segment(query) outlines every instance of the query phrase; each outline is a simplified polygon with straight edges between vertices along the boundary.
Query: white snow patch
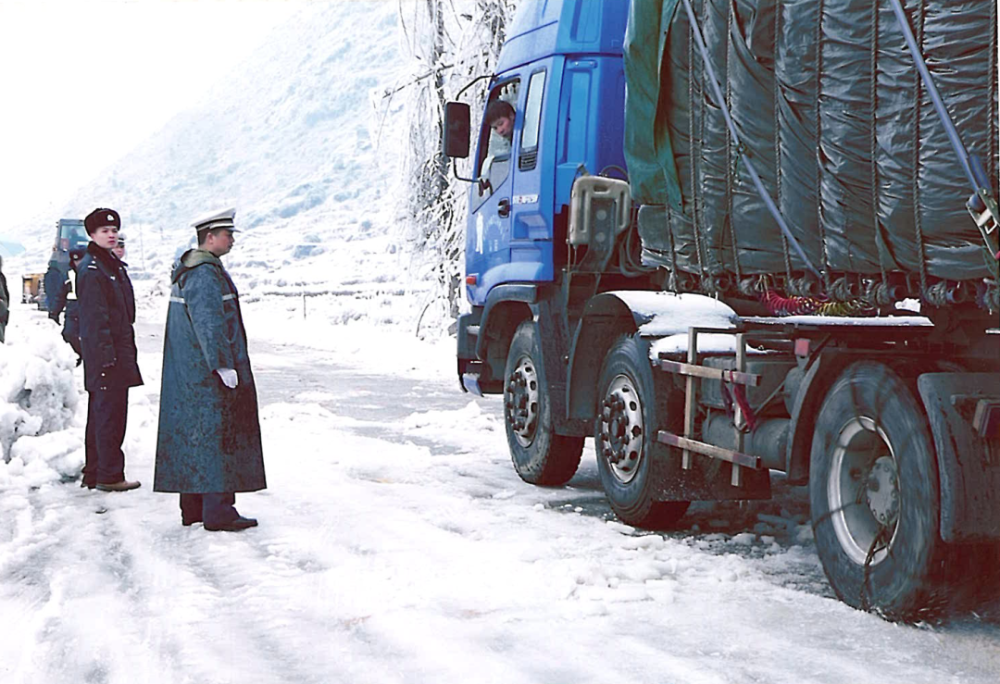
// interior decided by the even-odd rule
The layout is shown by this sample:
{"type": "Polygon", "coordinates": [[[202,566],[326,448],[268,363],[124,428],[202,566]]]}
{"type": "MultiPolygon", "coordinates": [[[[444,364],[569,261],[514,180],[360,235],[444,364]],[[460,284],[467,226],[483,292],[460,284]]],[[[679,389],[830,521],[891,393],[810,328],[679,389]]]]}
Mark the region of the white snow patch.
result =
{"type": "Polygon", "coordinates": [[[18,441],[60,431],[72,424],[80,400],[74,383],[75,355],[61,337],[58,327],[45,319],[35,324],[16,324],[8,327],[7,343],[0,346],[0,464],[18,457],[25,464],[38,460],[54,459],[61,456],[50,440],[23,445],[15,452],[18,441]]]}

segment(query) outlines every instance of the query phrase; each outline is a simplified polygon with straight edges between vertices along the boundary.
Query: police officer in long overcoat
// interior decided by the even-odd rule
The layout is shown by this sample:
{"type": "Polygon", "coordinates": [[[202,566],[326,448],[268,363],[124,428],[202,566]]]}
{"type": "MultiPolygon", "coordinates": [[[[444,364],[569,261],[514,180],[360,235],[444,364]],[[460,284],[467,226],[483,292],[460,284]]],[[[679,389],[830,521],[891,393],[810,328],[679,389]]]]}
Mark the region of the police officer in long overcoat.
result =
{"type": "Polygon", "coordinates": [[[256,519],[241,517],[235,508],[235,493],[266,489],[255,383],[248,356],[247,341],[236,288],[219,258],[232,249],[235,211],[230,209],[201,218],[193,224],[198,236],[198,248],[185,252],[174,266],[165,335],[154,485],[154,491],[179,493],[183,525],[203,522],[206,530],[237,531],[258,525],[256,519]]]}
{"type": "Polygon", "coordinates": [[[143,384],[138,365],[134,331],[135,303],[132,285],[119,260],[111,251],[117,242],[120,220],[118,213],[112,209],[98,208],[85,218],[85,227],[92,240],[77,267],[76,287],[80,320],[80,343],[84,367],[85,387],[89,394],[85,449],[86,459],[82,485],[104,491],[124,491],[139,488],[140,482],[125,480],[122,445],[126,431],[129,388],[143,384]]]}

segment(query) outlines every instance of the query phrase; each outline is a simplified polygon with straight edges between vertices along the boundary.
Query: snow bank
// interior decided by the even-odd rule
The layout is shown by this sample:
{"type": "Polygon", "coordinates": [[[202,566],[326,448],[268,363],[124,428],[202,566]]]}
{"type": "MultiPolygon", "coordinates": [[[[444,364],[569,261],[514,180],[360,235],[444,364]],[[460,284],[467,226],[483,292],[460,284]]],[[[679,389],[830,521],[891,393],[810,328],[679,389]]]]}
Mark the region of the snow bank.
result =
{"type": "Polygon", "coordinates": [[[78,472],[83,461],[83,435],[81,430],[65,430],[75,424],[77,409],[84,409],[74,378],[76,356],[62,339],[59,328],[46,319],[22,322],[7,330],[11,333],[5,345],[0,345],[0,486],[8,484],[16,477],[23,478],[30,486],[72,475],[78,472]]]}

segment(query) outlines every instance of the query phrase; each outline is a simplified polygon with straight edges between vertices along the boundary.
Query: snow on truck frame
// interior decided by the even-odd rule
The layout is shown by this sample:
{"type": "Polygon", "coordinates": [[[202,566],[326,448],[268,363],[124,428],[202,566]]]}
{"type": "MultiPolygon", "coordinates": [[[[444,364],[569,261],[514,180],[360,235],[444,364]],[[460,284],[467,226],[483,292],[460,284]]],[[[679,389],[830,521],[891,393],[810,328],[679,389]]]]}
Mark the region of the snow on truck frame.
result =
{"type": "MultiPolygon", "coordinates": [[[[997,140],[996,5],[980,0],[929,0],[904,8],[900,1],[803,3],[772,0],[564,0],[523,4],[511,27],[486,97],[515,105],[513,139],[501,141],[483,122],[473,152],[466,249],[466,291],[473,310],[458,325],[458,375],[466,391],[503,396],[508,444],[515,470],[528,483],[559,486],[575,475],[586,436],[593,436],[601,481],[615,515],[633,526],[663,528],[677,522],[692,501],[769,498],[771,470],[782,471],[791,484],[808,484],[816,547],[829,581],[843,602],[899,620],[935,613],[962,582],[997,588],[1000,551],[1000,343],[997,295],[997,140]],[[907,297],[920,300],[921,315],[899,316],[896,304],[907,297]]],[[[470,154],[470,107],[453,101],[445,112],[444,154],[457,159],[470,154]]]]}

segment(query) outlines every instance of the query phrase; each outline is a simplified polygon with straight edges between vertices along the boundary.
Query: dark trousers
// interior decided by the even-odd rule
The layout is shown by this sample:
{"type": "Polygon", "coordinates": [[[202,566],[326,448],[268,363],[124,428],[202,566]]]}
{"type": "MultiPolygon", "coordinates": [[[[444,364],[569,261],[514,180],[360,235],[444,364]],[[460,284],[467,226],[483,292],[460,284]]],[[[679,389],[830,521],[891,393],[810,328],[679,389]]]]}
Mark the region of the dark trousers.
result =
{"type": "Polygon", "coordinates": [[[109,484],[124,481],[124,454],[121,448],[126,430],[128,403],[128,388],[89,391],[88,411],[85,446],[85,465],[83,471],[83,481],[87,484],[109,484]]]}
{"type": "Polygon", "coordinates": [[[189,522],[203,522],[210,525],[226,524],[236,519],[239,515],[235,508],[235,493],[222,493],[180,493],[180,506],[183,520],[189,522]]]}

